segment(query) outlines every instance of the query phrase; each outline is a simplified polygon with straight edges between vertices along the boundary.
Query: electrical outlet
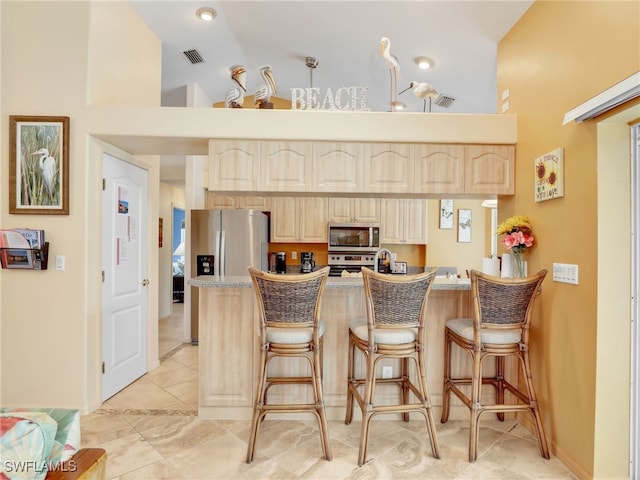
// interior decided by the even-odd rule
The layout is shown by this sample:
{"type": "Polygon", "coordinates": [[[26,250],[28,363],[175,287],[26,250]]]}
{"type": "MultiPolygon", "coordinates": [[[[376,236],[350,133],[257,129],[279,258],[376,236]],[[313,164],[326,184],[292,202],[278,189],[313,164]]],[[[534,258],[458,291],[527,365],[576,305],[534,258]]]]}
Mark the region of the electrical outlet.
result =
{"type": "Polygon", "coordinates": [[[558,282],[571,284],[578,285],[579,266],[575,264],[553,263],[553,281],[558,282]]]}
{"type": "Polygon", "coordinates": [[[389,379],[393,377],[393,367],[391,366],[383,366],[382,369],[382,378],[385,379],[389,379]]]}
{"type": "Polygon", "coordinates": [[[297,258],[297,251],[292,251],[292,252],[291,256],[293,260],[296,260],[297,258]]]}

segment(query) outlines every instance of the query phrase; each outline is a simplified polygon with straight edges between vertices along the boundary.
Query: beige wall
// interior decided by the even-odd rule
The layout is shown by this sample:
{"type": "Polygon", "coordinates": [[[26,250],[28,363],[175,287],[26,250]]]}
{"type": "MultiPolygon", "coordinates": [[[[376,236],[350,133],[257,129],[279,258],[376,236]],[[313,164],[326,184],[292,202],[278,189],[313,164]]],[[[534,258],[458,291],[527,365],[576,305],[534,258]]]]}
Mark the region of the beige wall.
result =
{"type": "MultiPolygon", "coordinates": [[[[44,229],[51,245],[50,256],[66,255],[66,270],[61,272],[51,268],[46,271],[1,271],[0,311],[1,319],[1,371],[2,385],[0,401],[1,405],[71,407],[87,411],[100,405],[100,264],[96,259],[100,258],[100,184],[102,151],[107,147],[91,140],[85,119],[88,99],[99,105],[111,102],[142,105],[153,105],[159,103],[160,43],[126,3],[117,1],[118,23],[104,11],[105,2],[0,2],[1,30],[3,49],[1,87],[1,131],[8,131],[8,115],[64,115],[70,117],[70,214],[66,216],[9,215],[5,202],[1,204],[0,223],[2,228],[23,227],[44,229]],[[147,60],[142,68],[135,71],[136,76],[116,82],[102,74],[100,67],[107,65],[115,72],[127,70],[138,56],[147,60]],[[52,24],[65,35],[49,34],[52,24]],[[136,49],[122,47],[136,44],[136,49]]],[[[149,168],[150,196],[157,198],[158,170],[156,158],[135,159],[111,147],[110,152],[149,168]]],[[[148,243],[151,254],[157,256],[157,201],[151,201],[149,213],[151,237],[148,243]]],[[[157,286],[149,289],[149,315],[157,317],[157,286]]],[[[0,185],[8,185],[8,161],[2,161],[0,185]]],[[[157,284],[157,262],[150,262],[149,277],[157,284]]],[[[157,364],[157,340],[154,350],[151,344],[149,365],[157,364]]],[[[8,152],[7,138],[2,136],[0,151],[8,152]]]]}
{"type": "Polygon", "coordinates": [[[629,233],[628,156],[614,154],[615,159],[599,159],[596,122],[562,124],[566,112],[640,69],[640,2],[536,2],[500,43],[498,54],[498,76],[499,96],[504,89],[510,89],[510,114],[518,115],[518,138],[516,172],[516,197],[499,201],[499,221],[513,214],[527,214],[532,221],[537,244],[528,255],[530,270],[551,269],[554,262],[579,264],[579,286],[552,282],[551,272],[544,283],[540,306],[541,313],[534,323],[532,334],[534,375],[543,415],[554,453],[581,478],[627,478],[629,474],[629,401],[628,372],[630,364],[628,341],[629,319],[629,279],[626,267],[612,270],[600,268],[600,257],[607,251],[616,250],[615,262],[622,267],[630,263],[630,245],[623,240],[615,244],[598,244],[599,231],[604,225],[617,229],[616,238],[623,239],[629,233]],[[564,147],[565,169],[565,197],[537,204],[533,200],[533,159],[559,147],[564,147]],[[607,197],[613,190],[610,182],[603,184],[598,179],[606,169],[617,173],[617,195],[607,197]],[[599,289],[608,284],[616,284],[619,294],[608,297],[599,294],[599,289]],[[618,341],[605,334],[612,328],[618,341]],[[609,226],[602,216],[617,220],[609,226]]]}

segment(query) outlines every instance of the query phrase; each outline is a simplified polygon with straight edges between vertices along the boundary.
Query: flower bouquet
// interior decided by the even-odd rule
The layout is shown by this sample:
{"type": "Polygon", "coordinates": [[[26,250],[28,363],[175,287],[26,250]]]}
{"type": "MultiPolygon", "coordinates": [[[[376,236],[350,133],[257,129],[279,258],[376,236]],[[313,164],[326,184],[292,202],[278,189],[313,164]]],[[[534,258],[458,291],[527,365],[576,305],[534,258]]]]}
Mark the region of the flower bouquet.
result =
{"type": "Polygon", "coordinates": [[[513,254],[518,272],[518,276],[522,278],[526,276],[524,269],[524,261],[523,256],[527,248],[533,247],[534,239],[532,232],[532,228],[527,216],[512,216],[499,225],[496,233],[503,236],[501,242],[513,254]]]}

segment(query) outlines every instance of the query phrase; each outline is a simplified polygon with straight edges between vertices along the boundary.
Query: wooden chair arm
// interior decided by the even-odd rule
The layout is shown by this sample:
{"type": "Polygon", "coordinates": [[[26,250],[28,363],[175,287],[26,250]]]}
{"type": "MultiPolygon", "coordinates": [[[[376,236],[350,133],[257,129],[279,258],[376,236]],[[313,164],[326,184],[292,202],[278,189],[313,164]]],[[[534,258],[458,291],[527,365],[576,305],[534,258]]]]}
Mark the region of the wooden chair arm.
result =
{"type": "Polygon", "coordinates": [[[46,475],[45,480],[104,480],[107,454],[105,450],[100,448],[83,448],[78,451],[68,460],[62,463],[54,470],[50,470],[46,475]]]}

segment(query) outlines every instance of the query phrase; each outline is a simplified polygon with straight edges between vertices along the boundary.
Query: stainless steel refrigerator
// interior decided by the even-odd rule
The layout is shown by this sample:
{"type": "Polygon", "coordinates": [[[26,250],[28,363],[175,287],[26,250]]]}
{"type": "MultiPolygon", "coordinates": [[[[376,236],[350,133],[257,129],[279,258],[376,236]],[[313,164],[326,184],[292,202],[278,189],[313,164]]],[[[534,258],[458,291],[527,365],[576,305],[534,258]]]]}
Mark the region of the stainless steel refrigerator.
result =
{"type": "MultiPolygon", "coordinates": [[[[251,266],[266,271],[268,267],[268,216],[258,210],[191,210],[191,271],[194,276],[197,271],[197,255],[213,255],[214,259],[213,274],[218,275],[232,276],[236,275],[243,276],[249,275],[247,267],[251,266]]],[[[191,287],[191,329],[192,343],[197,344],[198,338],[198,287],[191,287]]]]}

